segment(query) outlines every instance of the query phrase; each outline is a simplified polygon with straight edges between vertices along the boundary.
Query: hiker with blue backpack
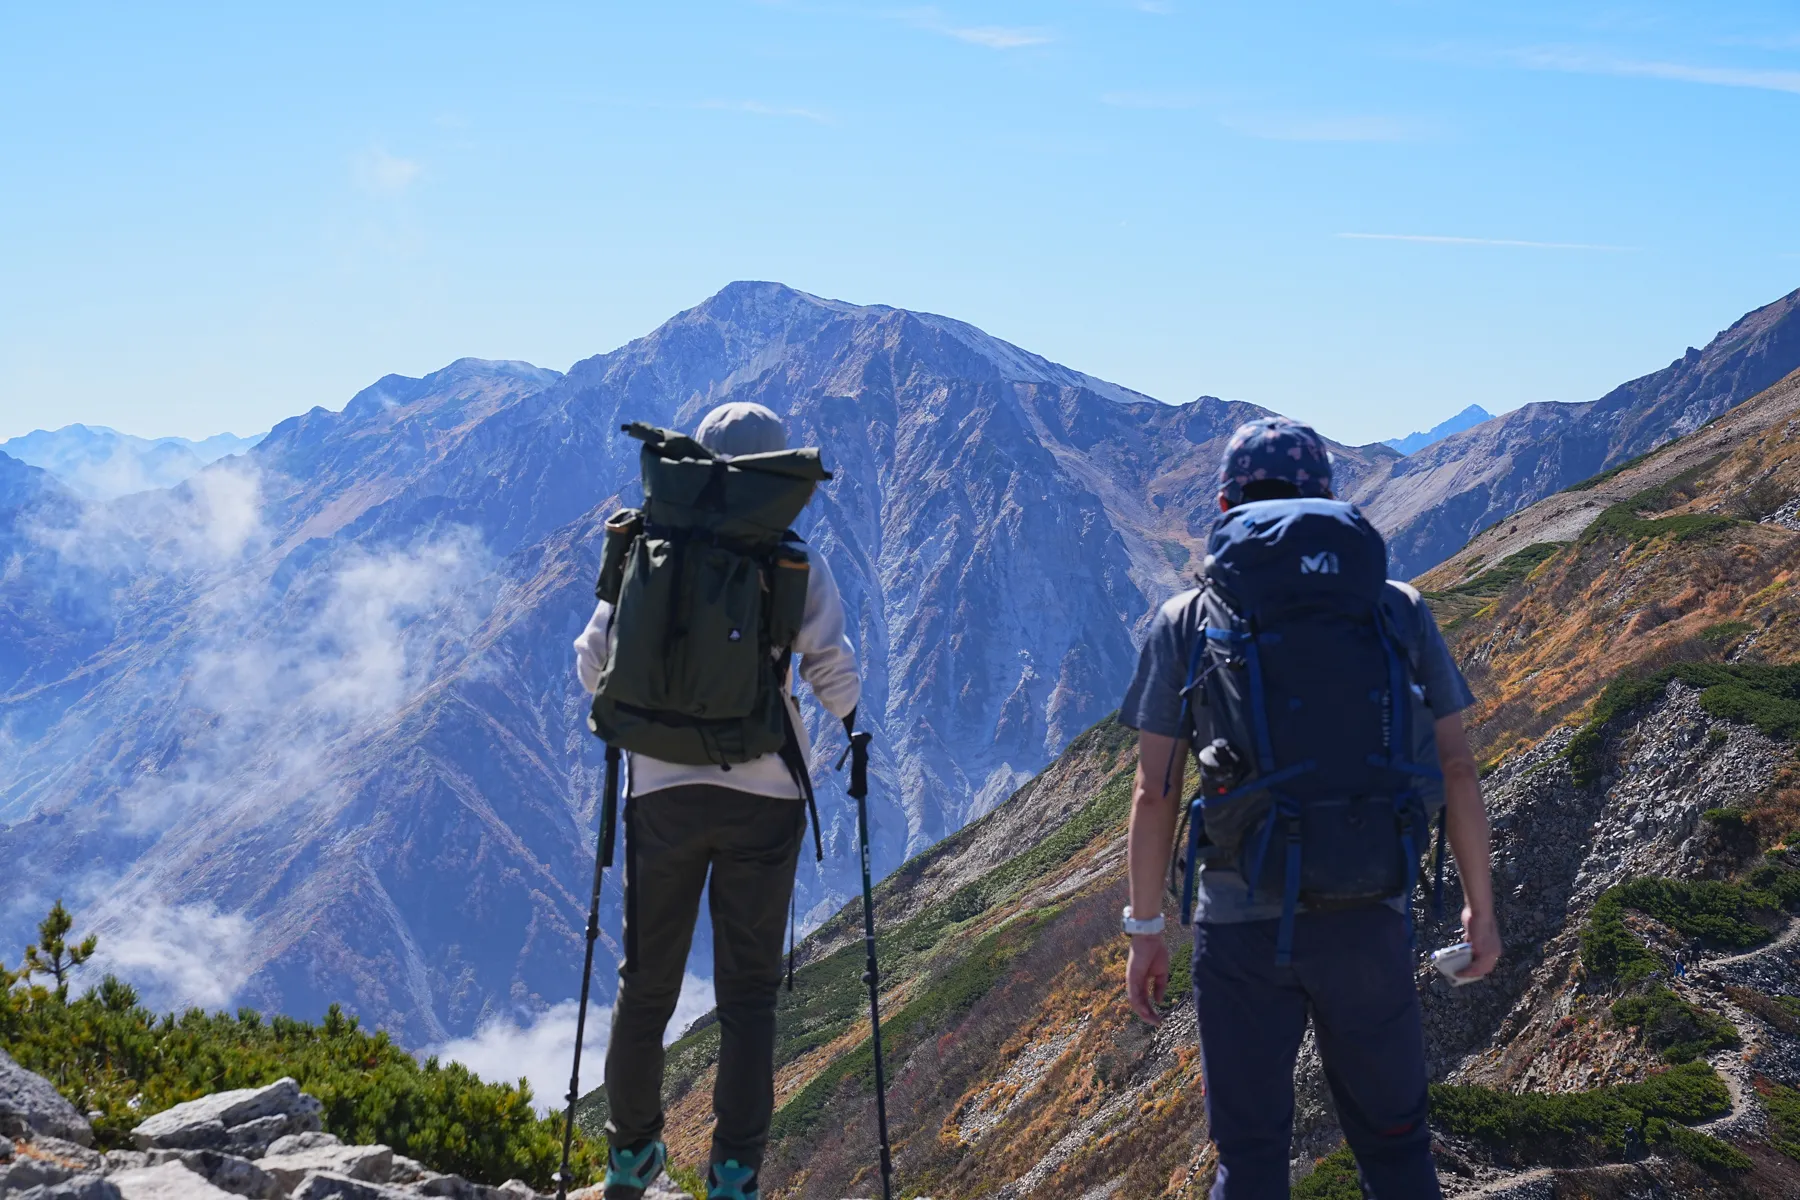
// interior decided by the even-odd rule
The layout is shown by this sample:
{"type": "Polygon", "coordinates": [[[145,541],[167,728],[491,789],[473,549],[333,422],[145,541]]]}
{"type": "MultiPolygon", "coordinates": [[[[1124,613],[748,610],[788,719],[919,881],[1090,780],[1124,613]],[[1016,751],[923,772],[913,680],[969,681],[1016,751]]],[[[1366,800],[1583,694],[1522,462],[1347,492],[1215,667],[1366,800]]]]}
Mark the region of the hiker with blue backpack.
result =
{"type": "Polygon", "coordinates": [[[1386,544],[1355,506],[1333,499],[1331,456],[1312,428],[1273,416],[1238,428],[1221,464],[1218,518],[1196,588],[1164,603],[1153,621],[1118,719],[1139,731],[1140,749],[1129,832],[1128,999],[1140,1018],[1158,1024],[1170,974],[1162,908],[1190,749],[1198,762],[1199,785],[1189,809],[1182,905],[1195,924],[1192,972],[1209,1127],[1219,1158],[1212,1200],[1257,1200],[1288,1195],[1296,1059],[1310,1016],[1339,1119],[1367,1194],[1380,1200],[1441,1196],[1430,1151],[1427,1068],[1415,975],[1413,888],[1437,818],[1439,889],[1445,835],[1457,860],[1468,962],[1454,978],[1466,983],[1492,972],[1500,953],[1490,880],[1489,837],[1477,771],[1459,715],[1474,700],[1417,590],[1386,578],[1386,544]]]}

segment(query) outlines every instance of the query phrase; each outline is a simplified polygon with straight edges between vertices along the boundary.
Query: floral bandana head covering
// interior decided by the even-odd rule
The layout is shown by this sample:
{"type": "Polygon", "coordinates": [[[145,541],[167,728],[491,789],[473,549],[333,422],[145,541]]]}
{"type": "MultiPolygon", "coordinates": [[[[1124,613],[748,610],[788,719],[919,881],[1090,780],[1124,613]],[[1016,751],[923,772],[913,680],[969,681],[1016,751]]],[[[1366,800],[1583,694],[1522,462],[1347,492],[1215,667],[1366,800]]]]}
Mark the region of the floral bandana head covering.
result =
{"type": "Polygon", "coordinates": [[[1227,445],[1220,471],[1220,494],[1233,506],[1244,502],[1243,487],[1255,480],[1282,480],[1294,484],[1302,497],[1324,497],[1330,493],[1332,478],[1331,458],[1322,438],[1310,427],[1285,417],[1273,416],[1245,423],[1236,430],[1227,445]]]}

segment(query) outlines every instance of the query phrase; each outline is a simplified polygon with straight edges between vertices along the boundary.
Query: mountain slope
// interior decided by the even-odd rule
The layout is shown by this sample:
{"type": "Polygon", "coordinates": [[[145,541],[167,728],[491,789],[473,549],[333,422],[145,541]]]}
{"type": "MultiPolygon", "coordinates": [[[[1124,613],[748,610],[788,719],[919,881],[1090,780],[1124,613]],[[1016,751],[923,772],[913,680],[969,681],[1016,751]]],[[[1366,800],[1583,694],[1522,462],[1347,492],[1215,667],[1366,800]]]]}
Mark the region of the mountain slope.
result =
{"type": "Polygon", "coordinates": [[[1487,526],[1576,482],[1691,432],[1800,367],[1800,290],[1744,316],[1700,350],[1691,349],[1664,369],[1622,385],[1598,400],[1581,404],[1531,404],[1446,438],[1394,464],[1383,478],[1369,482],[1353,495],[1388,536],[1397,577],[1408,578],[1441,563],[1487,526]]]}
{"type": "MultiPolygon", "coordinates": [[[[1505,960],[1491,982],[1455,990],[1422,965],[1419,980],[1434,1073],[1461,1089],[1437,1093],[1440,1164],[1449,1195],[1800,1196],[1800,922],[1800,856],[1786,849],[1800,822],[1795,750],[1800,731],[1792,576],[1800,557],[1800,453],[1784,385],[1740,410],[1765,418],[1727,453],[1616,506],[1574,543],[1449,582],[1433,599],[1481,701],[1469,714],[1484,757],[1505,960]],[[1676,976],[1677,949],[1697,965],[1676,976]]],[[[896,871],[877,891],[896,1164],[903,1190],[947,1198],[1052,1195],[1199,1196],[1210,1169],[1189,1009],[1153,1033],[1127,1014],[1122,996],[1123,835],[1133,757],[1130,733],[1102,723],[996,811],[896,871]]],[[[875,1153],[855,903],[807,940],[796,990],[781,999],[777,1131],[767,1176],[774,1195],[826,1197],[868,1190],[875,1153]]],[[[704,1022],[674,1047],[667,1097],[677,1159],[703,1154],[715,1027],[704,1022]]],[[[1295,1171],[1305,1174],[1339,1139],[1311,1042],[1301,1056],[1295,1171]]],[[[1420,946],[1455,940],[1420,900],[1420,946]]],[[[1178,996],[1185,988],[1183,936],[1170,933],[1178,996]]],[[[586,1101],[585,1119],[602,1117],[598,1095],[586,1101]]],[[[1719,425],[1688,439],[1707,446],[1719,425]]]]}

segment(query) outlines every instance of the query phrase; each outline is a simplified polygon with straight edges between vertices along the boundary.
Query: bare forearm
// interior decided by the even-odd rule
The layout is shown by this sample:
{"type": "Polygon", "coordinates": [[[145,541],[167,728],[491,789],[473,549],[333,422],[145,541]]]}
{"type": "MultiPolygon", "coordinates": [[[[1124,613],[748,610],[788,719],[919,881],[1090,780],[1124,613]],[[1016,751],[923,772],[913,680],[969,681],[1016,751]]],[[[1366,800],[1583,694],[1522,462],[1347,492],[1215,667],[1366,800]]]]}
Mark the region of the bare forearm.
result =
{"type": "Polygon", "coordinates": [[[1185,764],[1180,761],[1171,762],[1178,744],[1172,739],[1145,734],[1140,736],[1140,757],[1135,781],[1127,845],[1130,901],[1134,914],[1145,919],[1161,911],[1165,882],[1165,873],[1172,851],[1185,764]]]}
{"type": "Polygon", "coordinates": [[[1489,828],[1477,780],[1471,771],[1469,779],[1464,783],[1454,775],[1446,778],[1448,831],[1451,848],[1454,853],[1467,907],[1479,913],[1493,913],[1493,899],[1491,879],[1489,828]]]}
{"type": "Polygon", "coordinates": [[[1451,848],[1455,856],[1466,905],[1477,914],[1490,915],[1494,912],[1490,860],[1490,833],[1481,792],[1479,774],[1459,717],[1449,717],[1437,722],[1437,737],[1446,798],[1447,829],[1451,848]]]}

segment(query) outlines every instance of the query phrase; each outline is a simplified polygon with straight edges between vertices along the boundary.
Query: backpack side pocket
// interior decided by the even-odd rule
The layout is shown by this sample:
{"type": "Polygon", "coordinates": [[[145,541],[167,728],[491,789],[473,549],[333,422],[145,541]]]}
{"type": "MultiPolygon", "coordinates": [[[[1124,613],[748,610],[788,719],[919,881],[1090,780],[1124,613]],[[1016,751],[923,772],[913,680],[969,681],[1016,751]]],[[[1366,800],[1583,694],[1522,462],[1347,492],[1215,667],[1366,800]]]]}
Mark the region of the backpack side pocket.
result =
{"type": "Polygon", "coordinates": [[[804,622],[810,575],[810,562],[805,549],[784,541],[769,557],[767,571],[767,627],[770,646],[779,654],[790,650],[804,622]]]}
{"type": "Polygon", "coordinates": [[[622,509],[608,518],[605,524],[602,563],[595,589],[596,598],[616,607],[623,581],[629,550],[643,532],[643,514],[638,509],[622,509]]]}

